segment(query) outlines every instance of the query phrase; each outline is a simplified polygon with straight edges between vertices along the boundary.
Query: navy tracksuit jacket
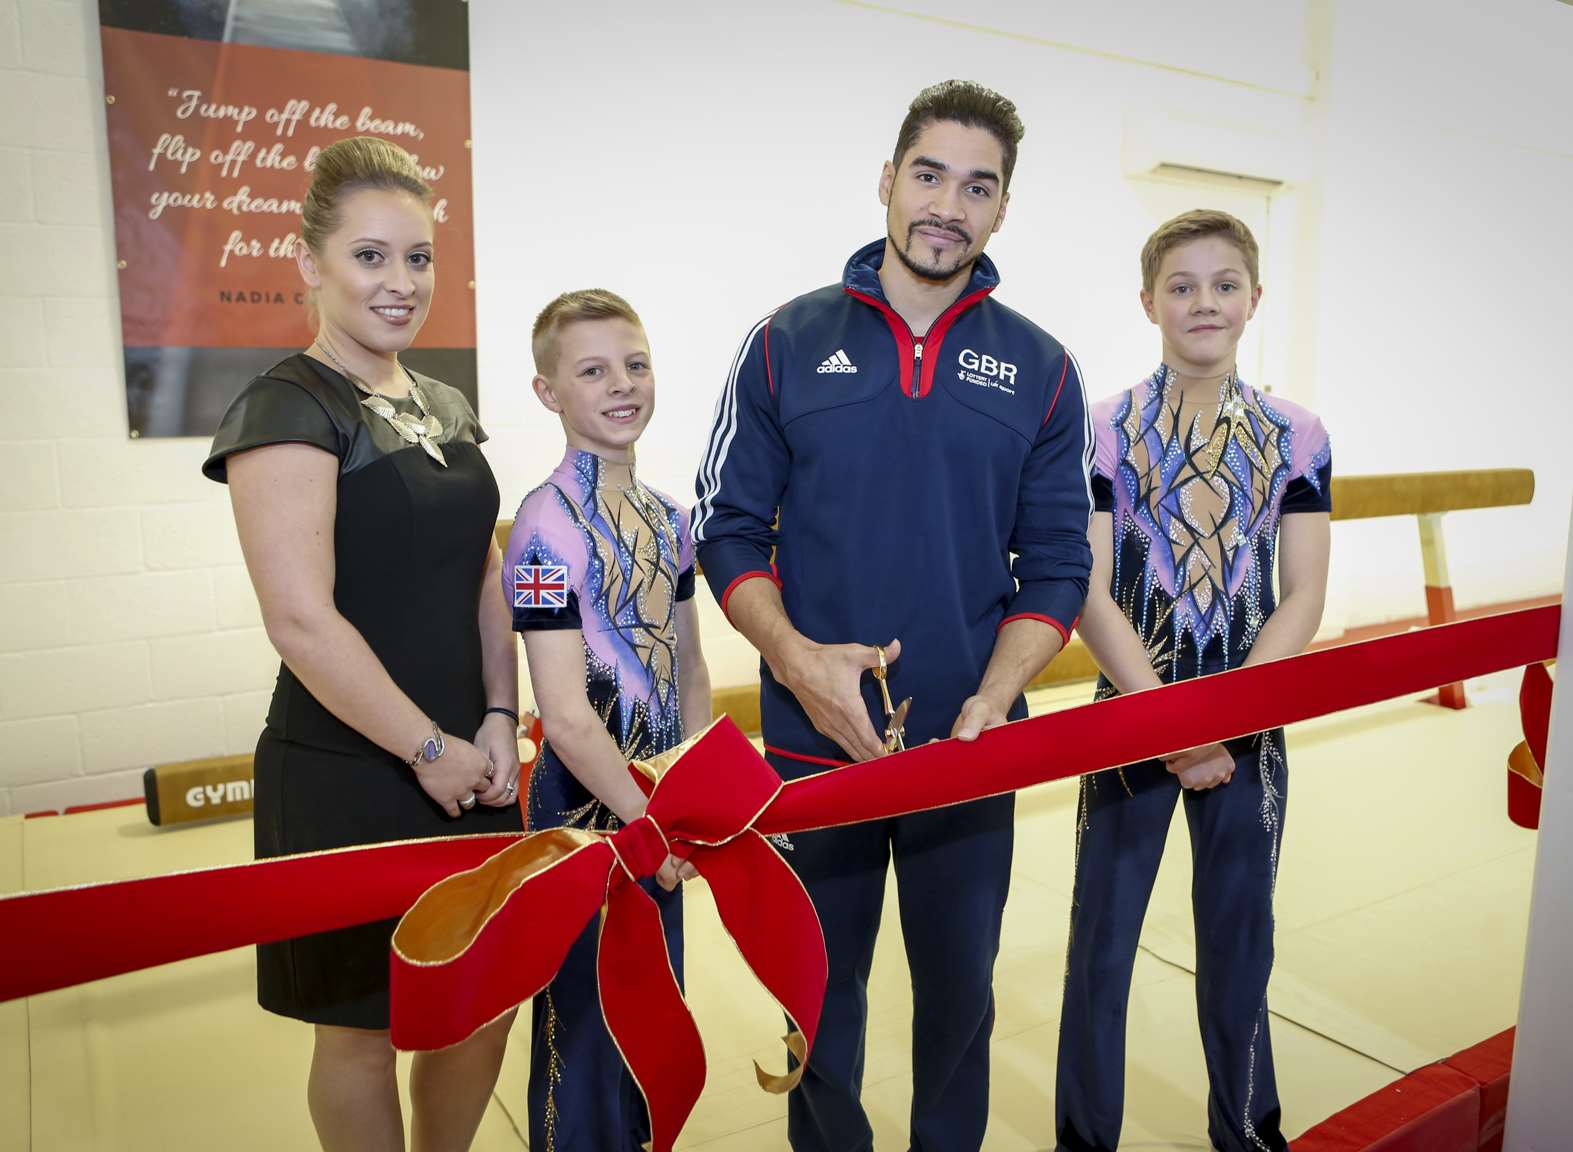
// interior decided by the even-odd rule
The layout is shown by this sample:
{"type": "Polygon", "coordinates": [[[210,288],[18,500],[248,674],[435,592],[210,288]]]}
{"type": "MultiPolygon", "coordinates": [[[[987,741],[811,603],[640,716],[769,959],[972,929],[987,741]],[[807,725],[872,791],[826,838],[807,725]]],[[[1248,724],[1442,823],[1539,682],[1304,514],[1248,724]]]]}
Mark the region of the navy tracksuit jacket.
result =
{"type": "MultiPolygon", "coordinates": [[[[753,327],[732,364],[699,475],[693,529],[701,567],[723,608],[740,582],[762,575],[778,581],[793,626],[817,643],[902,643],[889,679],[892,697],[914,700],[906,728],[908,745],[948,736],[962,704],[978,687],[1001,625],[1018,617],[1042,620],[1068,637],[1084,602],[1091,560],[1087,537],[1093,440],[1081,374],[1071,354],[1054,338],[991,297],[999,276],[986,256],[976,260],[968,287],[927,333],[916,337],[885,300],[877,274],[886,243],[881,239],[852,255],[841,282],[796,298],[753,327]]],[[[789,859],[807,884],[825,930],[831,973],[821,1031],[803,1083],[789,1103],[789,1135],[797,1152],[855,1152],[872,1144],[860,1102],[867,979],[889,857],[894,854],[914,997],[912,1148],[934,1152],[980,1148],[988,1109],[988,1041],[993,1019],[992,970],[1010,869],[1012,798],[1008,796],[935,812],[797,836],[789,859]]],[[[762,727],[771,762],[789,778],[846,760],[761,663],[762,727]]],[[[876,685],[866,676],[863,691],[876,732],[885,725],[876,685]]],[[[1019,698],[1010,718],[1026,715],[1019,698]]]]}

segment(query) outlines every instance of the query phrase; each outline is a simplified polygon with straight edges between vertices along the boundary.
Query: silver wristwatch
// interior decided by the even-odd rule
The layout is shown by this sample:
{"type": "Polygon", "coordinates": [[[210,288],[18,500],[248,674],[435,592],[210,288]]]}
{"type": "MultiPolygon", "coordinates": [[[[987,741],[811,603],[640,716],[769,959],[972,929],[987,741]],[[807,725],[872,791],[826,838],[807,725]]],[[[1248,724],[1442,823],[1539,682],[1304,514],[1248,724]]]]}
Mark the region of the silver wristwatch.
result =
{"type": "Polygon", "coordinates": [[[444,736],[434,721],[432,727],[432,735],[423,742],[412,756],[405,762],[407,767],[418,770],[420,765],[434,762],[445,752],[444,736]]]}

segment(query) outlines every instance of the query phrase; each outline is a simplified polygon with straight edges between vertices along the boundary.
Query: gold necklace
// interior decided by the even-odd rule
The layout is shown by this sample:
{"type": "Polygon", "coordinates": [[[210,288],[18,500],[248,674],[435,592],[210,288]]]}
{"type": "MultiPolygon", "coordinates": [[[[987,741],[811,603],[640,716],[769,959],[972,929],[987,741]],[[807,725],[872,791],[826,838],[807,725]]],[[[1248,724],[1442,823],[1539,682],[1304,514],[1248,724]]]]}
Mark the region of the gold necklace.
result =
{"type": "Polygon", "coordinates": [[[446,460],[436,440],[442,433],[442,425],[430,412],[417,382],[410,376],[410,396],[421,414],[420,419],[397,410],[389,398],[375,391],[352,373],[323,337],[319,335],[315,342],[353,386],[364,394],[361,404],[384,419],[407,444],[417,444],[438,464],[446,467],[446,460]]]}

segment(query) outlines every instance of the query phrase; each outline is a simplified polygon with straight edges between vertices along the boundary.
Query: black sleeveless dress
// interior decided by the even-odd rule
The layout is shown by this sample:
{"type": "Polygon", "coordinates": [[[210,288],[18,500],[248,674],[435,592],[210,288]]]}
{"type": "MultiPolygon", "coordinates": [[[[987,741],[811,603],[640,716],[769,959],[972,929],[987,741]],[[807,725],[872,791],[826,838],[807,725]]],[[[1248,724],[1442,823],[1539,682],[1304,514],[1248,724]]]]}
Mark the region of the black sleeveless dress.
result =
{"type": "MultiPolygon", "coordinates": [[[[250,382],[222,419],[203,472],[222,483],[229,454],[273,443],[304,442],[333,453],[340,461],[335,528],[335,607],[360,632],[398,686],[446,732],[471,740],[486,708],[478,617],[479,597],[499,504],[497,484],[478,446],[486,437],[466,399],[456,389],[417,374],[425,400],[442,427],[443,468],[360,403],[360,395],[345,377],[310,357],[297,353],[250,382]]],[[[282,665],[254,762],[255,853],[260,858],[427,836],[521,831],[520,808],[478,806],[453,821],[423,791],[412,770],[328,712],[286,667],[282,665]]],[[[269,1011],[314,1023],[365,1028],[388,1028],[389,939],[396,921],[391,920],[258,946],[258,1002],[269,1011]]]]}

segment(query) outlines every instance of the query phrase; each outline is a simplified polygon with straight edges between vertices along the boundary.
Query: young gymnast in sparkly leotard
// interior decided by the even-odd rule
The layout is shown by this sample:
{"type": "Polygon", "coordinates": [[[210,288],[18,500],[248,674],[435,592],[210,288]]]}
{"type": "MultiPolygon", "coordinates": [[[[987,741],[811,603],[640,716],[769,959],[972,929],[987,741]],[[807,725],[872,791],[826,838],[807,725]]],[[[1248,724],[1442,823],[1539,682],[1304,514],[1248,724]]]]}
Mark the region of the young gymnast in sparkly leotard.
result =
{"type": "MultiPolygon", "coordinates": [[[[1163,364],[1138,386],[1093,406],[1095,445],[1092,580],[1079,631],[1101,667],[1100,696],[1133,691],[1298,653],[1313,637],[1321,616],[1328,560],[1331,458],[1327,434],[1314,414],[1239,380],[1235,348],[1260,296],[1256,244],[1245,224],[1221,212],[1191,212],[1164,224],[1143,248],[1143,305],[1163,336],[1163,364]]],[[[1286,804],[1287,769],[1281,728],[1083,777],[1078,815],[1076,872],[1059,1051],[1056,1100],[1058,1147],[1071,1150],[1114,1149],[1122,1127],[1126,1002],[1140,931],[1177,797],[1183,796],[1192,845],[1198,1011],[1209,1079],[1208,1130],[1215,1149],[1285,1150],[1268,1031],[1266,991],[1273,953],[1272,899],[1286,804]]]]}
{"type": "MultiPolygon", "coordinates": [[[[641,816],[646,800],[628,772],[628,762],[665,752],[711,720],[708,678],[699,642],[688,512],[635,475],[634,446],[654,410],[654,376],[644,327],[626,302],[609,292],[565,293],[545,309],[535,324],[536,393],[547,408],[561,416],[568,444],[563,461],[519,508],[504,562],[505,583],[516,631],[522,632],[545,739],[524,799],[527,827],[612,830],[641,816]]],[[[634,1152],[649,1138],[645,1103],[604,1025],[595,976],[598,922],[592,922],[573,946],[557,977],[536,1000],[529,1093],[530,1147],[545,1152],[634,1152]]],[[[674,973],[682,980],[680,880],[692,875],[690,866],[670,858],[649,889],[660,905],[674,973]]]]}

